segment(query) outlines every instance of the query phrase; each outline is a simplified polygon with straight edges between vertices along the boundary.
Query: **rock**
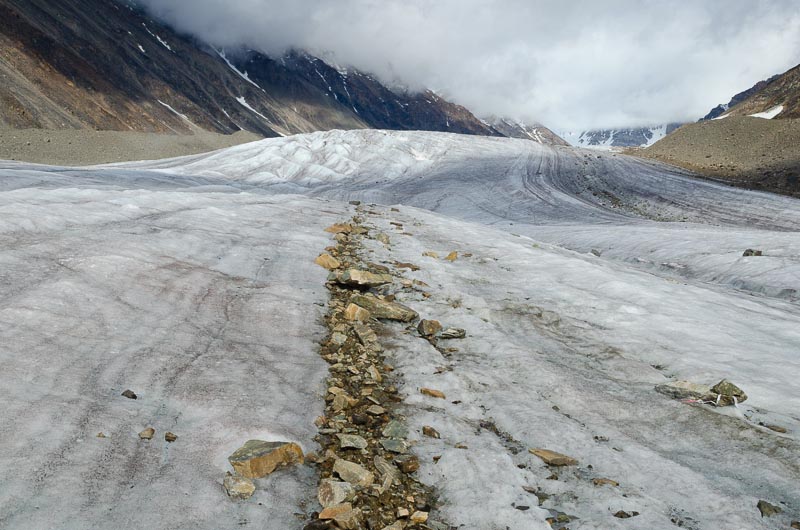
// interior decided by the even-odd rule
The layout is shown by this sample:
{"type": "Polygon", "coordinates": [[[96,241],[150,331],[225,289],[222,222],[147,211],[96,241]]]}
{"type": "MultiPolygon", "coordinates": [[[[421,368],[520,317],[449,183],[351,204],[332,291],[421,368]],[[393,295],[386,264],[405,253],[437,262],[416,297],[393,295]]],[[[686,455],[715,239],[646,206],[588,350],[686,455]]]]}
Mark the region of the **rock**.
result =
{"type": "Polygon", "coordinates": [[[655,387],[656,391],[674,399],[700,398],[709,393],[712,389],[707,385],[699,384],[688,381],[672,381],[666,383],[660,384],[655,387]]]}
{"type": "Polygon", "coordinates": [[[356,530],[361,528],[361,509],[354,509],[350,503],[343,503],[343,504],[326,508],[319,514],[319,519],[324,520],[334,520],[337,528],[348,530],[356,530]]]}
{"type": "Polygon", "coordinates": [[[343,503],[352,499],[355,493],[354,487],[350,483],[328,479],[323,479],[320,484],[318,491],[318,499],[321,505],[326,508],[343,503]]]}
{"type": "Polygon", "coordinates": [[[639,515],[639,512],[634,511],[628,512],[621,510],[614,514],[614,517],[622,519],[625,519],[635,517],[639,515]]]}
{"type": "Polygon", "coordinates": [[[303,530],[335,530],[335,528],[331,522],[317,519],[306,524],[303,528],[303,530]]]}
{"type": "Polygon", "coordinates": [[[388,235],[384,233],[378,233],[375,237],[375,239],[385,245],[390,245],[390,239],[388,235]]]}
{"type": "Polygon", "coordinates": [[[591,249],[590,253],[597,257],[600,257],[602,254],[600,250],[596,249],[591,249]]]}
{"type": "Polygon", "coordinates": [[[366,409],[366,412],[373,415],[378,416],[383,414],[386,412],[384,408],[378,405],[372,405],[366,409]]]}
{"type": "Polygon", "coordinates": [[[349,201],[349,204],[355,206],[359,206],[361,205],[361,201],[357,200],[353,200],[349,201]]]}
{"type": "Polygon", "coordinates": [[[712,401],[718,406],[728,406],[743,402],[747,400],[747,396],[744,391],[729,381],[724,379],[711,388],[710,392],[702,398],[705,401],[712,401]]]}
{"type": "Polygon", "coordinates": [[[461,339],[466,336],[466,332],[464,329],[456,328],[448,328],[440,333],[439,338],[442,339],[461,339]]]}
{"type": "Polygon", "coordinates": [[[325,229],[325,232],[336,234],[345,233],[353,233],[354,226],[350,224],[346,223],[337,223],[332,225],[325,229]]]}
{"type": "Polygon", "coordinates": [[[138,435],[140,439],[146,440],[150,440],[154,437],[155,431],[156,430],[151,427],[149,427],[139,433],[138,435]]]}
{"type": "Polygon", "coordinates": [[[440,434],[437,430],[432,427],[428,426],[424,426],[422,430],[423,435],[433,438],[438,439],[440,438],[440,434]]]}
{"type": "Polygon", "coordinates": [[[439,257],[439,256],[436,252],[430,251],[426,251],[424,252],[423,252],[422,256],[426,257],[430,257],[436,259],[440,258],[439,257]]]}
{"type": "Polygon", "coordinates": [[[416,271],[420,270],[420,267],[412,263],[404,262],[394,262],[395,266],[400,269],[407,269],[412,271],[416,271]]]}
{"type": "Polygon", "coordinates": [[[609,485],[614,487],[618,487],[619,483],[613,480],[605,478],[596,478],[592,481],[595,486],[609,485]]]}
{"type": "Polygon", "coordinates": [[[762,251],[760,250],[746,249],[743,254],[743,257],[747,257],[762,256],[762,251]]]}
{"type": "Polygon", "coordinates": [[[136,400],[138,397],[132,390],[128,389],[121,393],[122,396],[127,398],[129,399],[136,400]]]}
{"type": "Polygon", "coordinates": [[[165,441],[171,443],[176,441],[178,437],[174,433],[170,432],[166,432],[165,435],[165,441]]]}
{"type": "Polygon", "coordinates": [[[420,392],[424,395],[425,395],[436,398],[442,399],[446,399],[446,397],[444,393],[438,390],[422,387],[424,388],[420,388],[420,392]]]}
{"type": "Polygon", "coordinates": [[[387,451],[400,454],[405,453],[408,449],[408,444],[404,441],[399,439],[391,438],[384,438],[380,440],[381,446],[387,451]]]}
{"type": "Polygon", "coordinates": [[[781,426],[773,424],[764,424],[763,426],[775,432],[781,433],[783,434],[787,433],[787,429],[781,426]]]}
{"type": "Polygon", "coordinates": [[[538,457],[548,465],[553,466],[570,466],[575,465],[578,463],[576,459],[570,457],[550,450],[534,448],[529,450],[530,453],[538,457]]]}
{"type": "Polygon", "coordinates": [[[367,441],[362,437],[357,435],[349,434],[336,434],[340,441],[340,448],[345,449],[351,448],[356,449],[365,449],[367,446],[367,441]]]}
{"type": "Polygon", "coordinates": [[[337,269],[341,266],[341,262],[332,256],[326,253],[322,253],[315,259],[315,263],[328,270],[333,270],[337,269]]]}
{"type": "Polygon", "coordinates": [[[456,261],[458,257],[458,253],[455,251],[451,251],[444,259],[451,262],[452,262],[456,261]]]}
{"type": "Polygon", "coordinates": [[[420,465],[419,460],[416,456],[407,454],[397,456],[394,460],[395,463],[402,472],[408,474],[412,473],[418,470],[420,465]]]}
{"type": "Polygon", "coordinates": [[[382,530],[403,530],[404,527],[401,521],[395,521],[395,522],[389,525],[384,527],[382,530]]]}
{"type": "Polygon", "coordinates": [[[376,318],[406,322],[412,321],[418,317],[417,312],[408,307],[398,303],[384,300],[373,296],[361,295],[356,295],[351,300],[353,303],[369,311],[372,316],[376,318]]]}
{"type": "Polygon", "coordinates": [[[393,277],[389,274],[382,273],[378,274],[367,271],[356,269],[348,269],[338,275],[336,280],[339,284],[352,287],[377,287],[383,285],[392,283],[393,277]]]}
{"type": "Polygon", "coordinates": [[[800,521],[792,521],[790,525],[791,528],[800,530],[800,521]]]}
{"type": "Polygon", "coordinates": [[[442,325],[438,321],[434,320],[428,320],[424,319],[419,322],[417,329],[420,334],[425,337],[431,337],[433,336],[442,329],[442,325]]]}
{"type": "Polygon", "coordinates": [[[343,392],[335,395],[332,405],[335,412],[339,412],[354,405],[358,401],[343,392]]]}
{"type": "Polygon", "coordinates": [[[341,459],[337,459],[334,464],[332,471],[345,481],[355,486],[368,487],[374,482],[374,474],[359,464],[341,459]]]}
{"type": "Polygon", "coordinates": [[[760,512],[762,517],[771,517],[778,514],[783,513],[781,508],[766,501],[761,500],[757,503],[757,507],[760,512]]]}
{"type": "Polygon", "coordinates": [[[375,467],[380,474],[384,483],[385,488],[390,487],[394,482],[399,481],[400,476],[396,467],[380,456],[376,456],[374,459],[374,463],[375,467]]]}
{"type": "Polygon", "coordinates": [[[374,365],[370,365],[367,369],[367,373],[371,379],[377,383],[381,383],[383,379],[383,378],[379,371],[374,365]]]}
{"type": "Polygon", "coordinates": [[[428,521],[428,512],[416,511],[410,516],[410,521],[414,524],[422,524],[428,521]]]}
{"type": "Polygon", "coordinates": [[[364,322],[369,320],[371,316],[370,312],[362,307],[353,303],[350,303],[345,310],[344,315],[346,320],[350,321],[359,322],[364,322]]]}
{"type": "MultiPolygon", "coordinates": [[[[359,341],[362,345],[367,346],[371,345],[377,342],[378,340],[377,334],[368,326],[360,323],[353,323],[353,329],[357,336],[359,341]]],[[[358,308],[364,311],[367,311],[362,308],[358,308]]],[[[353,306],[358,307],[354,303],[353,306]]]]}
{"type": "Polygon", "coordinates": [[[107,437],[103,432],[99,432],[96,436],[98,438],[107,438],[107,437]]]}
{"type": "Polygon", "coordinates": [[[246,478],[261,478],[273,472],[279,467],[303,463],[304,459],[303,452],[299,445],[291,442],[270,442],[259,440],[249,440],[232,454],[228,459],[235,471],[246,478]]]}
{"type": "Polygon", "coordinates": [[[245,500],[251,497],[255,491],[256,488],[254,482],[248,478],[233,474],[228,472],[223,482],[223,486],[228,496],[235,499],[245,500]]]}
{"type": "Polygon", "coordinates": [[[400,422],[396,420],[391,420],[384,428],[382,431],[382,435],[389,438],[406,438],[409,433],[408,429],[405,425],[400,422]]]}

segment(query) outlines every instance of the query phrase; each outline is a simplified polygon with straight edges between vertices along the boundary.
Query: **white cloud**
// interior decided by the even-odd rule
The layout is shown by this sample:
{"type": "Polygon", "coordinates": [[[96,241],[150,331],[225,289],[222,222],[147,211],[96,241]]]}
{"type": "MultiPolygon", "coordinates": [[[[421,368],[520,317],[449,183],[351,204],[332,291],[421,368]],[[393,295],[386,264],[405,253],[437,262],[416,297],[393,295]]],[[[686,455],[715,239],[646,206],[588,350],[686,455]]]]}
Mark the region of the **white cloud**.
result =
{"type": "Polygon", "coordinates": [[[795,0],[605,0],[335,0],[144,0],[156,16],[217,45],[230,46],[243,44],[275,55],[295,46],[374,73],[386,81],[435,89],[479,114],[498,114],[542,122],[559,129],[641,125],[697,119],[712,107],[758,81],[800,63],[800,8],[795,0]]]}

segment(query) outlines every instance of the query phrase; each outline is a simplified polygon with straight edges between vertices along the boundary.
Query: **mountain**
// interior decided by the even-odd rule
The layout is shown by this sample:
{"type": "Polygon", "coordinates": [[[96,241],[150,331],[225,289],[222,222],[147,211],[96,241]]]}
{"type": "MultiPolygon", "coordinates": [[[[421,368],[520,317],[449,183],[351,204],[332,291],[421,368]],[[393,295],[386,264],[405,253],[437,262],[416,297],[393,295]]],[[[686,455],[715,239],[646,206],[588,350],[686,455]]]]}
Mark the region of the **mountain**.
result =
{"type": "Polygon", "coordinates": [[[527,124],[522,121],[508,118],[503,118],[491,116],[484,119],[491,127],[506,137],[530,140],[547,145],[569,146],[570,144],[547,127],[537,123],[531,124],[527,124]]]}
{"type": "Polygon", "coordinates": [[[760,81],[752,87],[733,96],[728,103],[719,105],[713,109],[699,121],[714,119],[725,114],[728,110],[744,101],[767,86],[770,83],[780,76],[776,75],[767,80],[760,81]]]}
{"type": "Polygon", "coordinates": [[[679,166],[705,176],[737,186],[796,196],[800,196],[800,121],[800,81],[800,65],[784,73],[758,83],[752,88],[733,96],[729,104],[717,107],[699,122],[682,127],[673,134],[637,154],[679,166]]]}
{"type": "Polygon", "coordinates": [[[7,128],[72,129],[187,133],[202,130],[228,134],[242,129],[270,137],[274,136],[331,129],[387,128],[392,129],[422,129],[494,136],[501,135],[465,109],[428,90],[418,94],[388,87],[370,75],[361,72],[335,68],[308,54],[293,53],[276,60],[254,51],[229,53],[182,34],[151,18],[133,2],[96,0],[0,0],[0,77],[0,125],[7,128]]]}
{"type": "Polygon", "coordinates": [[[734,96],[727,105],[721,105],[712,110],[704,119],[717,119],[732,116],[750,116],[769,119],[776,118],[800,118],[800,64],[786,72],[774,76],[765,81],[761,81],[749,89],[734,96]]]}
{"type": "Polygon", "coordinates": [[[683,123],[671,123],[650,127],[619,129],[603,129],[578,132],[566,131],[560,133],[561,137],[574,146],[606,149],[630,147],[645,147],[651,145],[680,127],[683,123]]]}

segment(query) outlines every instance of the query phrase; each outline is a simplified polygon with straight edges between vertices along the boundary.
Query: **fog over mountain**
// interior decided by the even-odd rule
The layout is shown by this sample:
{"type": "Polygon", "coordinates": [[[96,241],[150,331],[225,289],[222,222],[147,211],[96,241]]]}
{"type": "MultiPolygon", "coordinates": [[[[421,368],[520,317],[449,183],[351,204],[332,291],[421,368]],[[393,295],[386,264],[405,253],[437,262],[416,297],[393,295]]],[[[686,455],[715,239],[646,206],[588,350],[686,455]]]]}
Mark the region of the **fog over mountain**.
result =
{"type": "Polygon", "coordinates": [[[222,46],[246,45],[275,55],[293,47],[306,49],[337,63],[371,71],[386,81],[411,87],[430,87],[483,115],[505,115],[567,129],[589,129],[599,127],[629,127],[699,119],[713,106],[757,81],[800,62],[800,13],[794,0],[751,1],[747,0],[682,2],[629,0],[553,2],[522,0],[343,0],[335,2],[317,0],[141,0],[154,14],[178,28],[222,46]]]}

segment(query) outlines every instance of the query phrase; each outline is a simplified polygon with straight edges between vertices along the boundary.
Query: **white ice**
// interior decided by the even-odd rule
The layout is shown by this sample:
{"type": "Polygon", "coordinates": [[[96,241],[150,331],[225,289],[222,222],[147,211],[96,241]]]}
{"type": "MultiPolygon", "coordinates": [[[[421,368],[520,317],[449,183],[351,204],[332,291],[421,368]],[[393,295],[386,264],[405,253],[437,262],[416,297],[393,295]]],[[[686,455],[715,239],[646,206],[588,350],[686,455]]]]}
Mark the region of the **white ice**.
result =
{"type": "Polygon", "coordinates": [[[779,115],[784,109],[783,105],[778,105],[766,111],[749,115],[749,116],[758,118],[767,119],[772,119],[779,115]]]}
{"type": "Polygon", "coordinates": [[[732,529],[784,528],[800,514],[798,444],[800,396],[800,237],[800,200],[699,181],[674,168],[625,156],[514,140],[415,132],[337,131],[268,140],[180,159],[77,169],[2,163],[0,234],[4,236],[2,326],[3,450],[0,525],[67,528],[140,527],[161,518],[173,527],[231,528],[244,521],[262,528],[300,528],[290,514],[313,496],[314,473],[300,470],[263,481],[257,504],[232,505],[218,490],[225,457],[243,438],[257,435],[298,440],[310,449],[325,371],[313,343],[320,337],[324,275],[311,260],[328,243],[321,227],[348,214],[344,201],[354,199],[400,207],[373,206],[366,222],[391,235],[390,249],[368,240],[367,256],[375,262],[410,261],[422,269],[406,275],[429,283],[430,298],[402,292],[397,296],[425,316],[468,330],[468,338],[450,343],[459,350],[447,358],[401,326],[387,326],[386,353],[404,379],[405,410],[422,462],[420,477],[440,490],[448,522],[476,529],[544,529],[552,509],[576,516],[571,529],[649,528],[732,529]],[[675,378],[713,384],[725,376],[741,386],[751,397],[737,409],[719,410],[679,403],[654,392],[655,385],[675,378]],[[577,457],[580,465],[548,481],[551,471],[526,450],[541,446],[577,457]],[[176,444],[141,445],[134,434],[148,423],[181,435],[176,444]],[[782,516],[763,520],[755,505],[760,498],[782,506],[782,516]],[[463,253],[454,263],[421,256],[427,250],[463,253]],[[418,393],[421,385],[443,390],[448,400],[433,400],[418,393]],[[130,403],[117,395],[127,386],[142,392],[142,400],[130,403]],[[551,497],[541,506],[522,486],[539,488],[551,497]],[[442,441],[419,436],[423,424],[441,431],[442,441]],[[619,480],[620,488],[593,486],[594,476],[619,480]],[[632,520],[613,518],[617,509],[642,513],[632,520]],[[786,435],[764,429],[759,423],[781,424],[786,435]],[[763,257],[742,257],[745,248],[763,250],[763,257]],[[112,438],[93,438],[101,430],[112,438]]]}

